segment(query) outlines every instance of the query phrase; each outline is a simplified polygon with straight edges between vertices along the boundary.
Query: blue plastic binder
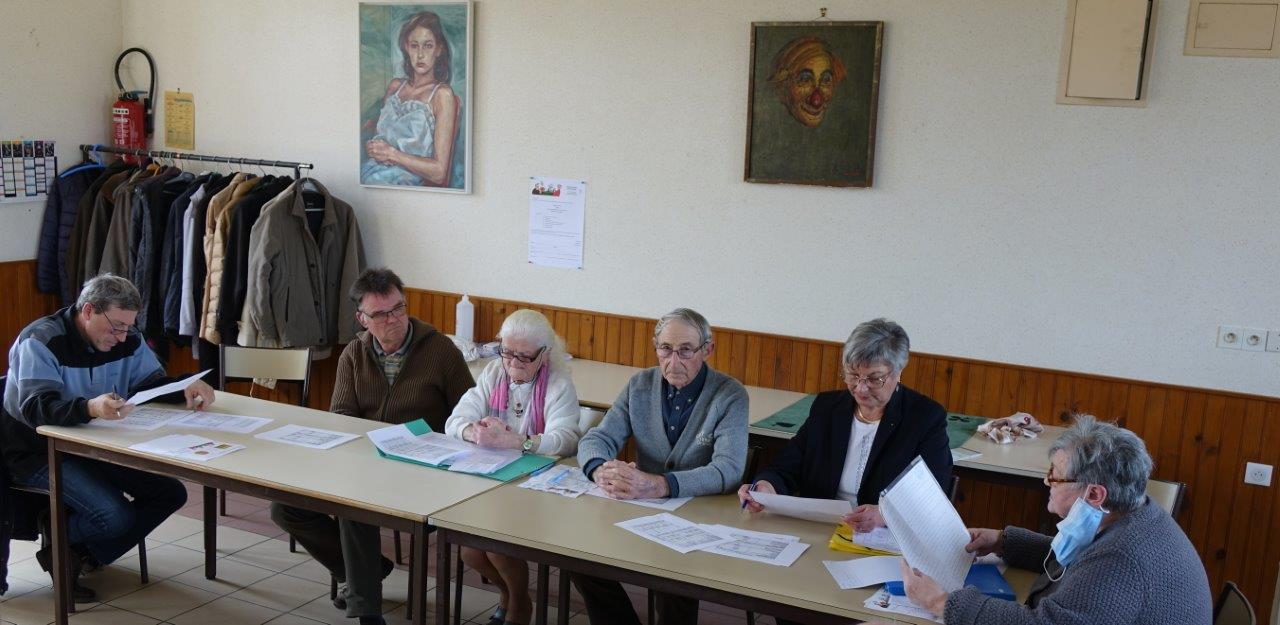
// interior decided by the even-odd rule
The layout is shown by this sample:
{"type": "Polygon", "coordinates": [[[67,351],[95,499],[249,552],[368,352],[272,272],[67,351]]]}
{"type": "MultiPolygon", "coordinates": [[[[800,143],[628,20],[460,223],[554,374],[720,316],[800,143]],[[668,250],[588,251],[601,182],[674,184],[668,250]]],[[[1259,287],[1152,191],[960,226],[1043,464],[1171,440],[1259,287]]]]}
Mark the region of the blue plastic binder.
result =
{"type": "MultiPolygon", "coordinates": [[[[1012,601],[1016,601],[1016,596],[1012,588],[995,564],[975,564],[971,566],[964,583],[965,587],[976,587],[982,594],[992,597],[1012,601]]],[[[886,581],[885,588],[890,594],[900,596],[905,595],[903,581],[886,581]]]]}

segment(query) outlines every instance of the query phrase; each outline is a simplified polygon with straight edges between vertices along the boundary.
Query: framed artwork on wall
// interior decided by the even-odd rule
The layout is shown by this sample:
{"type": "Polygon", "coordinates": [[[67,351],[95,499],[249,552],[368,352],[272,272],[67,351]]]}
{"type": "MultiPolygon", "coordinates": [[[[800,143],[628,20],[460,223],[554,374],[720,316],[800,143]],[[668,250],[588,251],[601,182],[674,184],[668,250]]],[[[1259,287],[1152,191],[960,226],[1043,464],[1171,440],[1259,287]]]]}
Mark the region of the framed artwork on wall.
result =
{"type": "Polygon", "coordinates": [[[813,21],[809,22],[757,22],[752,24],[746,152],[744,178],[747,182],[801,184],[840,187],[870,187],[872,183],[881,55],[884,21],[813,21]]]}
{"type": "Polygon", "coordinates": [[[466,193],[471,190],[472,136],[473,14],[471,2],[440,2],[436,3],[360,3],[359,8],[359,30],[360,184],[364,186],[466,193]]]}

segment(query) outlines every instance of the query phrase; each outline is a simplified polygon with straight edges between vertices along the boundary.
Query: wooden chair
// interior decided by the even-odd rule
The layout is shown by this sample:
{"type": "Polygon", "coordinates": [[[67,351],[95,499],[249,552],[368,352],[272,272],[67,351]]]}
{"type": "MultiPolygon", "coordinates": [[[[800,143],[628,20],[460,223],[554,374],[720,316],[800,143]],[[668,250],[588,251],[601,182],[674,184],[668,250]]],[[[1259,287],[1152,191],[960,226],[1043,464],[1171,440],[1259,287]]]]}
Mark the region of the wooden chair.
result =
{"type": "Polygon", "coordinates": [[[1227,581],[1215,604],[1214,611],[1214,625],[1257,625],[1256,615],[1250,603],[1234,582],[1227,581]]]}
{"type": "Polygon", "coordinates": [[[1175,518],[1180,510],[1183,501],[1186,485],[1181,482],[1149,479],[1147,484],[1146,493],[1151,500],[1175,518]]]}

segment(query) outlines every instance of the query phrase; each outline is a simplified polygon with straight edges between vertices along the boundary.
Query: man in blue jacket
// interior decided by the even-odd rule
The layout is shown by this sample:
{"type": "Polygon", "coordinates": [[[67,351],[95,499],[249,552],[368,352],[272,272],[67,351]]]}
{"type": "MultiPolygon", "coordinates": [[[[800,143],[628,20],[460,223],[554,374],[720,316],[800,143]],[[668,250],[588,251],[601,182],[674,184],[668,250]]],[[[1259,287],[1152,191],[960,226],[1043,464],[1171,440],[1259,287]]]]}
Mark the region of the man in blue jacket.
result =
{"type": "MultiPolygon", "coordinates": [[[[23,330],[9,352],[9,370],[4,393],[4,415],[0,417],[0,453],[13,482],[47,489],[48,485],[47,441],[34,430],[41,425],[76,426],[96,419],[119,420],[134,408],[121,397],[170,382],[153,352],[141,338],[134,325],[140,305],[139,291],[128,280],[108,273],[86,281],[75,305],[34,321],[23,330]]],[[[62,489],[69,509],[68,535],[82,569],[112,563],[135,545],[187,501],[185,487],[176,479],[79,457],[67,457],[62,463],[62,489]]],[[[199,380],[180,392],[158,399],[171,402],[186,401],[189,408],[213,403],[213,390],[199,380]]],[[[93,601],[93,592],[76,584],[76,601],[93,601]]],[[[36,556],[43,568],[49,570],[50,554],[48,545],[36,556]]]]}

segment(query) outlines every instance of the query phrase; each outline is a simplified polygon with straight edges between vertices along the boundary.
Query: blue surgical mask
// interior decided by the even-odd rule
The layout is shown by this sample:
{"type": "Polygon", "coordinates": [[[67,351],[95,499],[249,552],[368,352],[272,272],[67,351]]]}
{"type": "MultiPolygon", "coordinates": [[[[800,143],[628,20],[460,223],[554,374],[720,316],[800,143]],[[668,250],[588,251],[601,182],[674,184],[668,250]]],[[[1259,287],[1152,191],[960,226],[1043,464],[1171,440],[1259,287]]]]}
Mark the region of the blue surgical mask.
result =
{"type": "Polygon", "coordinates": [[[1051,548],[1059,564],[1065,567],[1077,558],[1081,552],[1093,542],[1102,519],[1107,511],[1087,504],[1082,498],[1077,498],[1067,516],[1057,524],[1058,532],[1052,541],[1051,548]]]}

